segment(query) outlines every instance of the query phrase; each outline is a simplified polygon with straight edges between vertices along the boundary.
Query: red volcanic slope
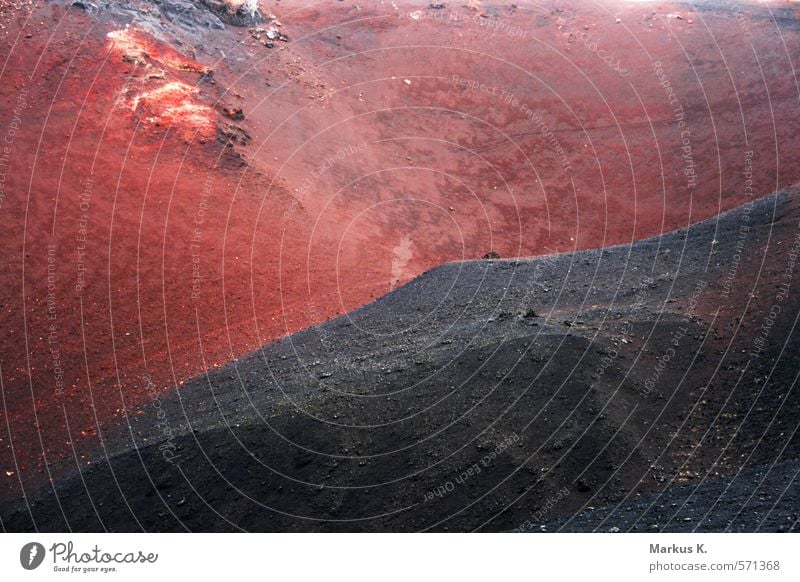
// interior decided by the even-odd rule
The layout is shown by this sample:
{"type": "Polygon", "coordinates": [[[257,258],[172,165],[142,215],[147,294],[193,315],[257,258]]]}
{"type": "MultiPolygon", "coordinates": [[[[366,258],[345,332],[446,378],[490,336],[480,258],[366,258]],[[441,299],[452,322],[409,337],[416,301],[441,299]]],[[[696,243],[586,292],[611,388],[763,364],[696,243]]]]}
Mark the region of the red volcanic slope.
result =
{"type": "Polygon", "coordinates": [[[766,3],[745,6],[737,15],[666,4],[556,2],[491,8],[475,1],[435,11],[426,3],[358,3],[261,2],[264,14],[275,13],[290,41],[265,47],[265,35],[243,28],[187,32],[166,24],[163,34],[110,15],[42,2],[36,9],[2,1],[1,140],[2,286],[0,342],[3,412],[0,446],[4,489],[14,490],[49,467],[88,462],[108,418],[135,414],[162,390],[276,338],[362,305],[436,264],[496,252],[506,258],[624,243],[684,226],[800,179],[796,65],[790,56],[800,54],[800,29],[794,14],[766,3]]]}

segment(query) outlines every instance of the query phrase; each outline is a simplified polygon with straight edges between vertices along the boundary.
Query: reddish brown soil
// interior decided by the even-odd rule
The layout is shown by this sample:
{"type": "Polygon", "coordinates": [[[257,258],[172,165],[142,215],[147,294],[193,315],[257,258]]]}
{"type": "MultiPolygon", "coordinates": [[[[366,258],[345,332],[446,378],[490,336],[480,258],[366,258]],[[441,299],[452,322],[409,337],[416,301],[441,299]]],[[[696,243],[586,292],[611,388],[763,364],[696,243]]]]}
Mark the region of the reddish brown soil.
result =
{"type": "Polygon", "coordinates": [[[167,387],[230,360],[264,343],[365,304],[434,265],[495,251],[505,258],[620,244],[687,225],[799,180],[796,62],[790,56],[800,54],[800,27],[794,13],[769,4],[745,5],[741,15],[669,4],[546,2],[542,5],[489,8],[477,2],[434,10],[423,4],[330,2],[307,7],[303,2],[262,3],[265,13],[276,13],[291,41],[267,48],[243,27],[161,39],[143,32],[120,33],[125,23],[56,3],[1,2],[0,139],[12,136],[3,164],[0,312],[0,359],[3,400],[0,462],[5,494],[60,463],[86,463],[100,441],[104,419],[137,412],[137,405],[167,387]],[[688,178],[682,146],[689,145],[697,183],[688,178]],[[682,106],[685,126],[676,119],[675,104],[682,106]]]}

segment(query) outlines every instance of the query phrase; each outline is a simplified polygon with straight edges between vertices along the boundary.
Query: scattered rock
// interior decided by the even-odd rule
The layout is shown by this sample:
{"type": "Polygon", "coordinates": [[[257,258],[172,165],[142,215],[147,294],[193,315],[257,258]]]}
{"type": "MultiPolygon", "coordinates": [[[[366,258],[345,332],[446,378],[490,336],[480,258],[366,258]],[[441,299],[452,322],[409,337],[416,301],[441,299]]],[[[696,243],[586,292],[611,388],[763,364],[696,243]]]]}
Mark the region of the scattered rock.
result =
{"type": "Polygon", "coordinates": [[[245,145],[249,144],[252,138],[249,133],[239,126],[231,124],[223,124],[218,127],[218,141],[230,147],[235,144],[241,145],[245,145]]]}
{"type": "MultiPolygon", "coordinates": [[[[253,38],[259,41],[268,48],[273,48],[276,41],[285,42],[289,42],[289,37],[276,28],[276,26],[272,26],[268,28],[256,28],[251,30],[250,33],[253,38]]],[[[279,26],[281,24],[276,22],[274,24],[279,26]]]]}
{"type": "Polygon", "coordinates": [[[89,2],[85,2],[80,0],[76,0],[71,3],[71,7],[77,8],[91,12],[97,9],[97,5],[93,3],[89,2]]]}
{"type": "Polygon", "coordinates": [[[222,110],[223,115],[235,121],[239,121],[244,120],[245,116],[241,108],[225,107],[222,110]]]}

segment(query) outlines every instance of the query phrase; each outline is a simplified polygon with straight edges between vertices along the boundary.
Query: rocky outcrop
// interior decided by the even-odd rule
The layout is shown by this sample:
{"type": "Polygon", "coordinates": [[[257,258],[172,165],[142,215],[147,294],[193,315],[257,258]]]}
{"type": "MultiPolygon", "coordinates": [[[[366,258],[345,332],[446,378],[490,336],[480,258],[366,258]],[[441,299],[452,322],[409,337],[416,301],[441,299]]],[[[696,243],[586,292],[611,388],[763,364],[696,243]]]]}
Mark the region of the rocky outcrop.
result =
{"type": "Polygon", "coordinates": [[[257,0],[246,0],[242,1],[230,0],[201,0],[200,3],[210,9],[219,19],[228,24],[235,26],[251,26],[259,23],[263,21],[263,17],[259,9],[257,0]]]}

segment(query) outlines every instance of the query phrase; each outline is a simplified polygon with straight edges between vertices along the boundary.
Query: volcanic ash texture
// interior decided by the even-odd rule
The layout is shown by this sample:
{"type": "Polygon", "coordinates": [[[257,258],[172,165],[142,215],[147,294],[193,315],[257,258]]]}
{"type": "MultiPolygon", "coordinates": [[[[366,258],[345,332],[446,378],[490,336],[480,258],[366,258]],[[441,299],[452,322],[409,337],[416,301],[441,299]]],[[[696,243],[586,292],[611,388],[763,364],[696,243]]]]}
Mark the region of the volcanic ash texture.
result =
{"type": "Polygon", "coordinates": [[[234,530],[301,531],[532,530],[547,522],[550,529],[676,529],[708,528],[706,511],[715,529],[727,524],[744,531],[795,529],[797,512],[792,465],[771,471],[772,463],[798,458],[798,343],[797,253],[800,248],[800,194],[790,189],[675,233],[625,246],[528,260],[492,260],[446,264],[352,314],[283,339],[180,387],[151,410],[132,419],[136,450],[122,426],[105,441],[115,455],[57,483],[55,492],[68,520],[63,522],[53,491],[38,494],[30,508],[6,509],[4,523],[14,530],[74,528],[80,530],[234,530]],[[727,283],[743,222],[749,225],[747,252],[740,257],[742,274],[733,290],[727,283]],[[623,520],[613,508],[590,519],[568,520],[572,515],[614,502],[627,503],[623,520]],[[714,481],[742,471],[750,486],[733,495],[714,481]],[[765,488],[776,507],[751,512],[752,492],[765,488]],[[686,508],[671,499],[686,499],[698,483],[702,505],[686,508]],[[670,505],[653,517],[653,496],[663,491],[670,505]],[[777,303],[785,317],[774,317],[777,303]]]}

